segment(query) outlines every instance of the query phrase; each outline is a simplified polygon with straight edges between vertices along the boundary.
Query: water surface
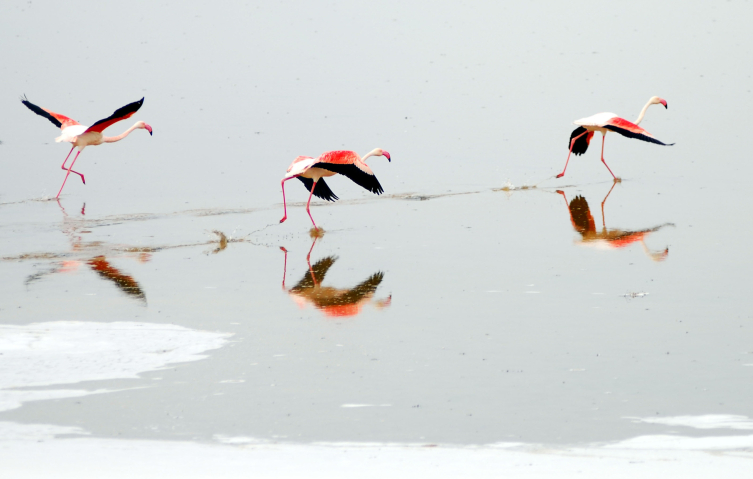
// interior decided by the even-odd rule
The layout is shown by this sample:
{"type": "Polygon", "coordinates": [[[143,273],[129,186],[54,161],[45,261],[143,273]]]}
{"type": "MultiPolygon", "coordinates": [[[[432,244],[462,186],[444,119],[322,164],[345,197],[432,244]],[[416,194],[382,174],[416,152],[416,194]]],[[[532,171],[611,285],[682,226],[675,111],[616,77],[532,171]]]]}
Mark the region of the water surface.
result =
{"type": "MultiPolygon", "coordinates": [[[[0,420],[16,426],[53,425],[104,439],[218,442],[218,438],[253,438],[260,441],[479,444],[510,441],[554,445],[617,442],[657,434],[713,438],[747,435],[753,393],[749,272],[751,268],[748,111],[752,108],[750,54],[749,3],[739,2],[700,6],[638,2],[625,9],[605,5],[378,3],[250,3],[232,8],[210,8],[199,2],[85,6],[11,2],[1,16],[2,59],[0,217],[0,322],[3,338],[35,333],[51,341],[60,327],[123,323],[191,332],[210,341],[189,355],[149,363],[126,377],[112,364],[110,375],[75,378],[75,388],[52,376],[34,387],[82,392],[37,394],[0,412],[0,420]],[[332,205],[315,199],[311,212],[326,232],[314,245],[305,209],[306,190],[290,181],[288,222],[278,225],[282,210],[279,182],[294,156],[345,148],[365,153],[376,146],[390,151],[393,161],[369,160],[387,194],[375,198],[342,177],[328,182],[342,200],[332,205]],[[139,130],[118,144],[86,149],[75,166],[87,176],[86,186],[71,177],[59,202],[51,200],[64,176],[58,166],[69,149],[52,141],[58,131],[16,100],[23,92],[35,103],[89,124],[142,95],[147,99],[135,118],[154,126],[153,138],[139,130]],[[572,159],[565,178],[552,179],[564,164],[573,119],[612,110],[632,121],[652,94],[667,99],[670,108],[651,107],[642,126],[673,147],[662,147],[608,134],[605,157],[622,182],[616,184],[598,159],[599,137],[584,156],[572,159]]],[[[167,343],[146,351],[86,333],[67,344],[91,365],[91,344],[135,358],[171,349],[167,343]]],[[[27,341],[0,342],[43,371],[54,358],[27,341]]],[[[3,388],[32,386],[3,380],[3,388]]]]}

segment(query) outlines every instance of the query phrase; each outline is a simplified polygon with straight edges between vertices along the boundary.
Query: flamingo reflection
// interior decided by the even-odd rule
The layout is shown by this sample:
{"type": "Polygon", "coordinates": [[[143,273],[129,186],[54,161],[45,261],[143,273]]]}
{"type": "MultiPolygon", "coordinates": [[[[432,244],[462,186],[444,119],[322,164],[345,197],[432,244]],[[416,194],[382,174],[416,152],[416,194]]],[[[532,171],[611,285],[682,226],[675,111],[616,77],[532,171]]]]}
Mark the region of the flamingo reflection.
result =
{"type": "MultiPolygon", "coordinates": [[[[83,260],[75,259],[63,261],[49,269],[29,276],[26,280],[26,284],[36,281],[48,275],[56,273],[72,273],[76,271],[83,265],[97,273],[99,277],[111,282],[122,292],[131,297],[146,302],[146,296],[139,284],[133,277],[123,272],[111,264],[103,253],[111,250],[106,244],[100,241],[85,241],[83,235],[91,232],[85,228],[86,224],[78,219],[69,217],[65,209],[58,200],[63,216],[63,223],[62,232],[69,237],[72,252],[77,255],[83,255],[85,259],[90,254],[94,255],[83,260]]],[[[129,248],[133,251],[127,256],[132,256],[136,252],[136,259],[143,264],[151,259],[151,254],[146,251],[141,251],[137,248],[129,248]]],[[[85,202],[80,213],[85,216],[85,202]]]]}
{"type": "Polygon", "coordinates": [[[656,251],[650,250],[644,240],[650,234],[666,226],[675,226],[671,223],[666,223],[650,228],[635,231],[616,229],[608,229],[605,223],[604,206],[609,196],[617,183],[614,183],[601,203],[602,221],[602,230],[598,231],[586,199],[579,195],[568,203],[565,193],[560,190],[556,192],[562,195],[569,210],[571,221],[574,228],[581,235],[580,244],[609,248],[622,248],[639,241],[644,252],[651,260],[659,262],[665,260],[668,255],[668,248],[656,251]]]}
{"type": "MultiPolygon", "coordinates": [[[[375,273],[359,284],[352,288],[344,288],[340,289],[328,286],[321,286],[328,271],[338,259],[336,256],[328,256],[318,261],[312,266],[310,260],[311,253],[318,238],[315,237],[307,256],[308,271],[298,283],[288,290],[285,285],[287,258],[287,250],[283,247],[279,248],[285,253],[282,287],[301,308],[306,307],[309,303],[328,317],[348,317],[358,315],[366,304],[370,303],[385,274],[380,271],[375,273]]],[[[386,298],[374,300],[374,306],[379,309],[389,306],[391,302],[391,295],[386,298]]]]}
{"type": "Polygon", "coordinates": [[[143,291],[136,280],[131,276],[123,273],[108,262],[104,256],[98,256],[86,261],[87,265],[101,277],[112,282],[123,292],[133,297],[145,300],[145,295],[143,291]]]}

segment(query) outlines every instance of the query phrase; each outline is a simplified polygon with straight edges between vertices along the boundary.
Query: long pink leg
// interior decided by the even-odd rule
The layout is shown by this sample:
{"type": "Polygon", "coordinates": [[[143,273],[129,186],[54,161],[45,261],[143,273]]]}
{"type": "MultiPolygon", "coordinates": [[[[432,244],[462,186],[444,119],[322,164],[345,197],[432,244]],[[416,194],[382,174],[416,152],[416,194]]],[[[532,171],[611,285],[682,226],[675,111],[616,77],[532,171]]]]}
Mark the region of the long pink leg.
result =
{"type": "Polygon", "coordinates": [[[587,131],[579,135],[571,140],[571,144],[569,153],[567,158],[565,167],[564,168],[562,173],[556,176],[556,178],[560,178],[564,176],[567,168],[574,144],[577,139],[584,135],[588,133],[588,131],[587,131]]]}
{"type": "Polygon", "coordinates": [[[603,156],[604,147],[605,137],[606,134],[604,133],[603,132],[602,143],[601,160],[607,168],[612,175],[615,180],[617,180],[618,179],[606,163],[603,156]]]}
{"type": "MultiPolygon", "coordinates": [[[[310,203],[316,184],[318,180],[315,180],[312,186],[307,205],[306,209],[309,216],[314,226],[314,228],[318,230],[318,228],[313,219],[310,212],[310,203]]],[[[313,249],[313,244],[312,247],[313,249]]]]}
{"type": "Polygon", "coordinates": [[[280,224],[287,220],[286,202],[285,198],[284,185],[285,181],[286,181],[290,179],[295,178],[295,175],[294,177],[283,179],[281,183],[283,199],[284,209],[284,217],[280,220],[280,224]]]}
{"type": "Polygon", "coordinates": [[[68,177],[72,170],[72,168],[81,152],[82,151],[79,151],[68,169],[63,183],[56,197],[57,199],[61,193],[66,182],[68,177]]]}
{"type": "MultiPolygon", "coordinates": [[[[61,169],[66,170],[68,169],[65,167],[65,165],[70,155],[75,147],[75,145],[74,145],[69,152],[69,153],[66,157],[61,167],[61,169]]],[[[82,180],[82,181],[85,185],[85,180],[84,175],[80,173],[73,170],[70,170],[71,172],[76,174],[80,176],[82,180]]]]}

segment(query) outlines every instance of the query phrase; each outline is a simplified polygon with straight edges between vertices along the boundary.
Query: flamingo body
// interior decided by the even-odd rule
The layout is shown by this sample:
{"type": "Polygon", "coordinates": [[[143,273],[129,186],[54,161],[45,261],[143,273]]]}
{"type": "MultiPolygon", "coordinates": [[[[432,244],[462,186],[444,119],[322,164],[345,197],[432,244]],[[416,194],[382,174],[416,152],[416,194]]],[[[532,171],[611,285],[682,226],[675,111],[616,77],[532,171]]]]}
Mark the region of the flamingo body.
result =
{"type": "Polygon", "coordinates": [[[580,126],[571,133],[569,144],[569,152],[563,172],[556,177],[560,178],[564,176],[571,154],[580,155],[585,153],[595,132],[602,132],[602,145],[601,160],[615,180],[618,180],[604,160],[603,153],[605,136],[608,131],[613,131],[627,137],[666,146],[670,146],[674,144],[667,144],[659,140],[638,125],[642,120],[649,106],[653,104],[661,104],[667,109],[667,101],[655,96],[644,106],[637,120],[633,123],[620,117],[614,113],[608,112],[599,113],[588,117],[577,120],[573,123],[580,126]]]}
{"type": "Polygon", "coordinates": [[[61,168],[67,171],[64,181],[56,197],[60,195],[70,173],[72,172],[80,176],[85,185],[84,175],[71,169],[82,151],[88,146],[95,146],[104,143],[110,143],[119,141],[127,136],[135,129],[146,129],[152,135],[153,131],[151,126],[140,120],[130,128],[120,135],[113,137],[104,137],[103,132],[106,128],[117,122],[131,117],[143,104],[144,98],[120,108],[108,117],[98,121],[88,127],[66,116],[40,107],[31,103],[24,97],[21,102],[33,112],[46,118],[61,130],[61,135],[56,138],[55,142],[67,142],[73,145],[65,159],[61,168]],[[78,148],[78,152],[70,166],[66,169],[65,164],[74,148],[78,148]]]}
{"type": "Polygon", "coordinates": [[[77,137],[85,132],[88,127],[84,125],[76,124],[64,128],[61,132],[61,135],[54,140],[57,142],[66,142],[75,143],[77,137]]]}
{"type": "Polygon", "coordinates": [[[312,195],[328,201],[334,201],[339,199],[332,191],[322,178],[329,177],[339,174],[344,175],[360,186],[377,195],[381,194],[384,190],[371,169],[364,161],[370,156],[384,156],[391,162],[390,153],[378,148],[370,152],[362,158],[356,153],[352,151],[335,151],[325,152],[317,158],[299,156],[291,163],[281,183],[283,193],[284,215],[280,222],[284,222],[287,218],[284,188],[284,182],[292,178],[298,178],[310,192],[306,209],[315,228],[317,227],[310,212],[310,203],[312,195]]]}

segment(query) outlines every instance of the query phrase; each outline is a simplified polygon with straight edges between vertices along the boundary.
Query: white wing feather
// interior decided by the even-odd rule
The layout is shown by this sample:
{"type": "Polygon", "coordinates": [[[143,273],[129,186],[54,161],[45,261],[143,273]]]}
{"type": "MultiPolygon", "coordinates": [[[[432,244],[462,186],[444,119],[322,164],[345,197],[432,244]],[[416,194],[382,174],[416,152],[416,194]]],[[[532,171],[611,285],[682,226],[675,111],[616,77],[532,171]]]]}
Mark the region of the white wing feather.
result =
{"type": "Polygon", "coordinates": [[[70,126],[63,129],[61,135],[54,140],[57,142],[74,142],[76,137],[84,133],[88,128],[88,126],[78,124],[70,126]]]}
{"type": "Polygon", "coordinates": [[[575,121],[574,124],[581,126],[596,126],[600,127],[606,124],[612,118],[617,117],[617,115],[613,113],[609,112],[603,112],[605,113],[600,113],[584,118],[575,121]]]}
{"type": "Polygon", "coordinates": [[[290,165],[284,178],[285,179],[300,175],[309,169],[320,160],[314,158],[310,158],[299,161],[297,161],[290,165]]]}

